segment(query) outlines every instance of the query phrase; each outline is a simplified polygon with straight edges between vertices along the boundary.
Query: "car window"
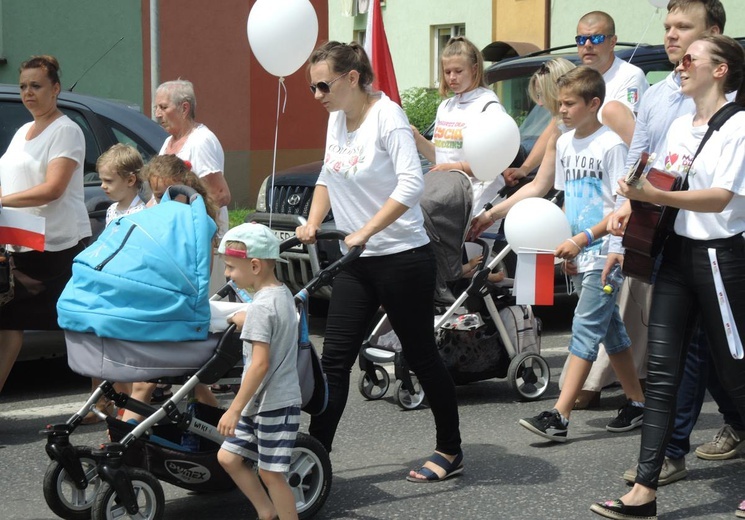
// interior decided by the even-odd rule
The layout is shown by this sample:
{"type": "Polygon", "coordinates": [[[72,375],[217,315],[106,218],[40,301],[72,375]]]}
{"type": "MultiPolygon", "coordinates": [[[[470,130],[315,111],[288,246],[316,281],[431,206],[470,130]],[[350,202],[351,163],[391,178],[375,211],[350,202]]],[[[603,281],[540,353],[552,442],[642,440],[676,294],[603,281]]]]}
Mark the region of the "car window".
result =
{"type": "Polygon", "coordinates": [[[117,143],[120,143],[134,147],[141,154],[143,161],[147,162],[154,154],[150,147],[146,142],[126,128],[114,121],[107,118],[102,118],[106,125],[110,128],[117,143]]]}
{"type": "Polygon", "coordinates": [[[86,153],[85,157],[84,172],[84,176],[85,182],[91,181],[91,177],[97,179],[96,166],[96,162],[101,153],[100,149],[93,132],[88,122],[81,112],[65,107],[60,107],[60,110],[72,120],[80,126],[84,136],[86,153]]]}
{"type": "Polygon", "coordinates": [[[526,77],[518,77],[496,82],[490,86],[496,93],[505,109],[515,120],[519,127],[535,105],[528,95],[528,85],[530,80],[530,76],[526,77]]]}
{"type": "Polygon", "coordinates": [[[14,102],[4,101],[0,103],[0,150],[4,154],[16,131],[24,124],[32,120],[32,116],[21,102],[14,102]]]}

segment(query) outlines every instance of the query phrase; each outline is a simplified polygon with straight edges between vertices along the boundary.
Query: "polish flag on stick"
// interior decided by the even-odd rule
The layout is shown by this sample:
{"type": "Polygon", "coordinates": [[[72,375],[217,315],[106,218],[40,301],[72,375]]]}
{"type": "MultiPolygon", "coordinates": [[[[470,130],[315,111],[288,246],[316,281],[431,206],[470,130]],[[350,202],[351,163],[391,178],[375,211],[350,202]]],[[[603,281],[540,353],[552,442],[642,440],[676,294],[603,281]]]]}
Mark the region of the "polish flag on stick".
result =
{"type": "Polygon", "coordinates": [[[45,218],[34,215],[11,208],[3,208],[0,212],[0,244],[7,244],[27,247],[39,251],[44,251],[45,243],[45,218]]]}
{"type": "Polygon", "coordinates": [[[550,250],[540,250],[520,248],[518,252],[518,260],[516,269],[514,294],[518,305],[553,305],[554,301],[554,252],[550,250]]]}
{"type": "Polygon", "coordinates": [[[383,23],[382,14],[379,0],[371,0],[372,5],[368,11],[365,42],[364,47],[372,66],[375,78],[373,84],[373,89],[382,91],[393,101],[401,105],[393,64],[383,23]]]}

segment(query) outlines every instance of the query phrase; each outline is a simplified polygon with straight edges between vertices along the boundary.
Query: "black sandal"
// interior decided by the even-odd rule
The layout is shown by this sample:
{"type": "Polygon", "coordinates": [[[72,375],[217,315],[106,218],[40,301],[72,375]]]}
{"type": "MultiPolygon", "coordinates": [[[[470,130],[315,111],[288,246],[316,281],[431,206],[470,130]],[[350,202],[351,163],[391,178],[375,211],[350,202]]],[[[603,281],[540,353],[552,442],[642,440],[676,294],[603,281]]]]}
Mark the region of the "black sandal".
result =
{"type": "Polygon", "coordinates": [[[603,517],[618,520],[657,520],[656,499],[644,504],[636,506],[630,506],[625,504],[619,499],[602,502],[597,502],[590,507],[591,511],[603,517]]]}

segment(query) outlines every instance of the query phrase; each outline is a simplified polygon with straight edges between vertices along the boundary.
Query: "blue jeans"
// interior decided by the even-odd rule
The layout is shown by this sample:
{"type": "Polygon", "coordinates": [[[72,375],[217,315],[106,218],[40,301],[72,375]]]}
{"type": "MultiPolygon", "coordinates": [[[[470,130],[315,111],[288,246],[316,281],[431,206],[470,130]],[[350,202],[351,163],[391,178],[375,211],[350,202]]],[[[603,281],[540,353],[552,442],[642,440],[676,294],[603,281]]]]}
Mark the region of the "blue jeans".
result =
{"type": "Polygon", "coordinates": [[[569,347],[570,353],[582,359],[593,362],[596,360],[600,343],[604,344],[607,354],[612,355],[618,353],[628,348],[631,343],[620,315],[616,301],[616,293],[606,294],[603,290],[601,280],[601,270],[592,270],[573,276],[572,281],[579,298],[576,306],[572,323],[572,335],[569,347]]]}
{"type": "Polygon", "coordinates": [[[454,383],[440,356],[435,343],[434,328],[435,261],[431,246],[427,245],[396,254],[374,257],[360,257],[338,274],[333,283],[333,293],[328,312],[322,358],[322,366],[328,378],[329,402],[325,412],[311,419],[309,431],[330,452],[337,427],[347,402],[350,374],[373,318],[381,305],[386,312],[392,327],[400,340],[405,361],[417,377],[427,397],[434,417],[436,429],[436,449],[448,455],[459,454],[461,443],[457,403],[454,383]]]}
{"type": "Polygon", "coordinates": [[[677,404],[674,427],[665,455],[672,459],[680,459],[690,452],[690,436],[699,416],[704,400],[707,388],[717,404],[720,412],[723,416],[724,422],[736,430],[745,430],[745,426],[732,400],[722,387],[716,372],[711,365],[711,354],[705,332],[700,326],[694,333],[693,338],[688,347],[683,374],[677,396],[677,404]]]}

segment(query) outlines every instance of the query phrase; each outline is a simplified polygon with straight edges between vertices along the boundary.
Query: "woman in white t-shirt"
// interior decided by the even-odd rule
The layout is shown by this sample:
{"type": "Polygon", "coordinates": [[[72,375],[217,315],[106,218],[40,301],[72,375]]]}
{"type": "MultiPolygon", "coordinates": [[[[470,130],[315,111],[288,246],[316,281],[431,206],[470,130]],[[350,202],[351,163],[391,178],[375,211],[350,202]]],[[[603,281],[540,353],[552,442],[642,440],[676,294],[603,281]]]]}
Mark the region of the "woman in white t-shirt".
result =
{"type": "MultiPolygon", "coordinates": [[[[630,199],[679,208],[672,233],[665,244],[654,288],[649,321],[649,363],[637,479],[632,490],[619,499],[594,504],[591,510],[607,518],[648,518],[656,515],[656,491],[667,444],[672,433],[676,394],[692,333],[699,319],[708,337],[713,361],[723,387],[729,393],[741,416],[745,417],[745,363],[740,336],[745,330],[745,233],[745,112],[736,113],[708,140],[697,157],[696,152],[713,115],[728,103],[724,93],[737,91],[736,104],[745,104],[743,87],[745,52],[734,39],[718,35],[705,37],[691,44],[678,66],[682,93],[693,98],[696,112],[677,118],[668,131],[666,153],[656,166],[687,175],[688,189],[672,192],[658,190],[644,180],[639,188],[620,182],[618,193],[630,199]]],[[[745,513],[743,502],[737,516],[745,513]]]]}
{"type": "MultiPolygon", "coordinates": [[[[461,473],[463,469],[458,410],[454,384],[437,351],[433,331],[435,280],[435,258],[425,231],[419,201],[425,184],[412,132],[403,110],[383,93],[371,91],[373,71],[364,49],[357,43],[328,42],[312,53],[309,62],[310,87],[316,98],[330,113],[323,167],[316,186],[306,225],[296,228],[297,237],[304,243],[313,243],[318,229],[331,208],[338,229],[348,232],[345,247],[366,246],[362,256],[348,265],[335,279],[328,313],[322,360],[329,386],[329,401],[326,412],[311,419],[310,433],[330,451],[348,396],[350,374],[369,326],[381,306],[385,309],[395,332],[401,341],[404,357],[417,376],[429,401],[436,425],[436,451],[419,470],[411,472],[407,478],[414,482],[439,481],[461,473]]],[[[420,445],[420,436],[414,435],[416,446],[420,445]]]]}
{"type": "MultiPolygon", "coordinates": [[[[478,48],[463,36],[459,36],[450,39],[443,50],[440,62],[441,80],[438,93],[444,98],[437,110],[432,141],[425,139],[412,125],[418,151],[434,164],[430,171],[440,171],[461,170],[469,176],[473,190],[473,215],[478,214],[486,204],[496,197],[499,191],[504,185],[504,179],[501,175],[492,181],[481,181],[474,176],[464,154],[462,131],[474,117],[486,109],[504,111],[495,92],[487,87],[483,71],[484,67],[482,55],[478,48]]],[[[499,223],[495,223],[488,231],[498,233],[499,223]]]]}
{"type": "Polygon", "coordinates": [[[85,247],[85,239],[91,236],[91,229],[84,200],[83,175],[85,152],[85,141],[81,128],[60,111],[56,101],[61,89],[58,62],[53,56],[34,56],[20,66],[20,88],[22,101],[34,120],[22,126],[16,133],[0,161],[0,207],[19,208],[22,212],[45,218],[45,236],[44,251],[37,251],[24,247],[11,247],[15,278],[15,298],[0,309],[0,392],[21,348],[24,329],[58,330],[56,306],[60,294],[71,276],[72,260],[85,247]]]}

